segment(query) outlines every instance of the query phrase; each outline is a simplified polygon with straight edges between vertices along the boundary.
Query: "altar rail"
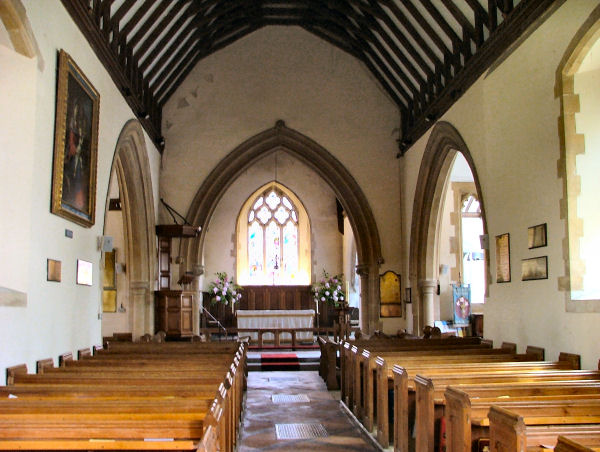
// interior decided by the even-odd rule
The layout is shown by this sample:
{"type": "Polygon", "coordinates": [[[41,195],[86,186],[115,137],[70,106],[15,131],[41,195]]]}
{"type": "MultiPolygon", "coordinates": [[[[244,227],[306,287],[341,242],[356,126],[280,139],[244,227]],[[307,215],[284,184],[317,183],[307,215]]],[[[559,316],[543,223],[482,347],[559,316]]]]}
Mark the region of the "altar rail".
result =
{"type": "MultiPolygon", "coordinates": [[[[340,340],[340,329],[337,325],[333,327],[305,328],[231,328],[227,329],[227,334],[241,338],[249,335],[249,333],[257,333],[258,337],[258,341],[250,341],[251,345],[262,349],[268,343],[268,347],[292,349],[301,349],[306,346],[306,342],[302,342],[297,339],[297,333],[304,332],[312,332],[315,338],[319,336],[332,337],[336,340],[340,340]],[[271,333],[274,337],[273,341],[266,341],[264,337],[265,333],[271,333]],[[291,340],[283,340],[281,336],[284,332],[291,335],[291,340]]],[[[201,333],[205,335],[208,339],[213,335],[219,336],[223,334],[223,330],[219,328],[211,327],[202,328],[201,333]]],[[[352,328],[351,333],[357,333],[360,328],[352,328]]]]}

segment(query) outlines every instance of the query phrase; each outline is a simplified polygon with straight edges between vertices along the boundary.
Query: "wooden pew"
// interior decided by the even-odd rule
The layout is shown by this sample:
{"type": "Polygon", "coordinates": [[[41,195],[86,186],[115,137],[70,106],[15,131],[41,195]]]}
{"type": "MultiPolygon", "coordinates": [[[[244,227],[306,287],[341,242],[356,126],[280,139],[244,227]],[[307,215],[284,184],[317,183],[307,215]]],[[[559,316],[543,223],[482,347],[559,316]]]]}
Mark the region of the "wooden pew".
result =
{"type": "Polygon", "coordinates": [[[559,435],[567,436],[573,441],[581,442],[585,441],[599,443],[600,437],[600,409],[598,405],[583,407],[573,404],[561,406],[557,409],[548,407],[536,408],[520,407],[509,409],[498,406],[491,406],[488,414],[491,452],[510,451],[523,451],[541,444],[555,444],[559,435]]]}
{"type": "Polygon", "coordinates": [[[501,349],[442,348],[438,349],[384,352],[378,352],[376,356],[372,356],[369,350],[363,350],[355,369],[353,397],[355,415],[360,418],[365,426],[369,431],[373,430],[373,423],[375,415],[375,399],[379,396],[375,383],[377,379],[377,358],[388,361],[393,365],[399,363],[407,365],[421,364],[427,362],[435,364],[477,362],[484,363],[488,362],[519,361],[533,360],[537,356],[525,354],[513,354],[501,349]]]}
{"type": "Polygon", "coordinates": [[[427,377],[417,374],[414,379],[416,392],[416,402],[415,413],[417,428],[416,446],[418,450],[433,450],[435,439],[434,426],[436,422],[444,416],[444,399],[440,397],[448,386],[479,384],[499,384],[537,382],[566,381],[592,381],[600,379],[600,371],[562,370],[556,371],[502,373],[497,375],[484,373],[480,374],[474,373],[457,373],[450,375],[433,376],[427,377]]]}
{"type": "MultiPolygon", "coordinates": [[[[375,352],[381,350],[411,350],[421,348],[434,348],[440,346],[471,346],[489,348],[493,347],[491,341],[470,337],[466,338],[451,337],[447,338],[432,338],[428,339],[416,338],[393,338],[381,339],[375,338],[366,340],[344,341],[338,343],[338,350],[340,357],[340,370],[341,392],[342,399],[350,409],[353,409],[353,404],[351,400],[353,387],[353,375],[350,369],[354,369],[353,357],[360,354],[365,349],[375,352]],[[354,355],[349,355],[354,350],[354,355]]],[[[326,365],[331,366],[331,357],[326,365]]]]}
{"type": "Polygon", "coordinates": [[[390,391],[394,401],[393,436],[394,444],[398,445],[397,450],[405,450],[408,446],[408,431],[409,419],[414,418],[415,407],[414,384],[414,375],[421,373],[427,375],[433,375],[475,372],[497,374],[504,372],[543,371],[561,369],[572,369],[575,364],[569,361],[514,361],[486,362],[484,369],[481,362],[462,362],[422,363],[407,367],[396,365],[390,369],[386,361],[377,357],[377,376],[378,394],[376,411],[377,415],[378,440],[382,447],[389,447],[389,425],[388,400],[390,391]],[[409,395],[409,382],[412,393],[409,395]],[[409,408],[413,416],[409,417],[409,408]]]}
{"type": "Polygon", "coordinates": [[[481,438],[489,438],[487,414],[490,406],[497,405],[505,408],[518,407],[546,407],[550,409],[557,406],[564,406],[571,403],[586,406],[593,403],[600,404],[600,382],[595,382],[599,384],[585,386],[579,385],[545,386],[549,383],[539,384],[526,390],[522,387],[514,391],[510,386],[492,385],[497,387],[490,390],[468,387],[447,387],[445,395],[446,444],[450,450],[463,451],[471,450],[471,444],[481,438]]]}
{"type": "Polygon", "coordinates": [[[0,389],[0,393],[18,397],[0,401],[0,450],[28,447],[37,450],[82,448],[88,450],[103,449],[90,443],[89,439],[101,439],[119,443],[119,449],[136,450],[159,450],[154,441],[141,442],[136,440],[147,438],[172,438],[173,449],[190,450],[211,450],[233,451],[241,410],[244,370],[240,363],[239,354],[228,367],[227,359],[231,360],[235,347],[227,346],[208,349],[193,348],[193,355],[189,355],[189,349],[180,345],[163,347],[159,349],[140,347],[127,348],[114,347],[111,353],[99,353],[101,364],[92,357],[83,357],[78,361],[69,362],[63,369],[49,368],[43,375],[28,375],[26,366],[17,366],[8,372],[12,385],[0,389]],[[24,418],[28,429],[40,433],[28,437],[31,444],[17,444],[10,434],[23,425],[24,418]],[[64,437],[57,438],[52,435],[66,428],[72,437],[69,444],[60,444],[64,437]],[[144,358],[140,360],[135,354],[144,351],[144,358]],[[191,359],[189,363],[179,363],[180,358],[191,359]],[[93,383],[88,386],[80,383],[82,379],[93,383]]]}
{"type": "Polygon", "coordinates": [[[497,350],[489,352],[490,348],[488,343],[469,343],[456,345],[454,341],[440,340],[404,340],[410,344],[393,344],[389,341],[384,345],[379,344],[368,349],[361,349],[348,343],[344,343],[344,358],[342,366],[342,399],[358,418],[362,417],[362,393],[365,377],[371,379],[367,372],[372,372],[374,368],[366,369],[365,365],[371,355],[378,355],[386,353],[408,356],[412,354],[431,355],[438,354],[441,349],[447,351],[460,349],[466,354],[489,353],[505,353],[507,351],[497,350]]]}

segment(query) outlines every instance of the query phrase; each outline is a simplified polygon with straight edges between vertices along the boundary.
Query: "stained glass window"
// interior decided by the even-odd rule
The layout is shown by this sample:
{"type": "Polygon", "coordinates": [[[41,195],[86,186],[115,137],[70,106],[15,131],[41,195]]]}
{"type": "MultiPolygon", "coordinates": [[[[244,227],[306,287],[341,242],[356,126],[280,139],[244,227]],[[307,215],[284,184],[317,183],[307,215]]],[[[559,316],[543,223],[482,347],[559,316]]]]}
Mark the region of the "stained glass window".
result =
{"type": "Polygon", "coordinates": [[[270,188],[256,199],[248,215],[248,263],[250,280],[256,284],[288,284],[293,283],[298,272],[299,262],[298,215],[294,204],[276,188],[270,188]]]}

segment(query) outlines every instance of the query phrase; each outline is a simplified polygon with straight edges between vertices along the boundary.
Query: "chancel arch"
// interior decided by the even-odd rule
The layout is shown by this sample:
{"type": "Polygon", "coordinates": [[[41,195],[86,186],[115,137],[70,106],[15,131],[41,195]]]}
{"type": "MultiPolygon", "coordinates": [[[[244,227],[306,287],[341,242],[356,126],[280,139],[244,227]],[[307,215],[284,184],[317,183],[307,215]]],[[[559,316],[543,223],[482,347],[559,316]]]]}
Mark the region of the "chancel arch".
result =
{"type": "MultiPolygon", "coordinates": [[[[360,186],[344,166],[324,148],[309,138],[285,126],[284,122],[279,120],[275,126],[245,141],[224,158],[213,170],[205,180],[196,194],[187,215],[188,220],[193,224],[202,226],[202,231],[196,238],[188,240],[185,249],[185,259],[187,270],[199,275],[203,272],[203,256],[207,232],[204,226],[208,225],[219,201],[234,181],[245,171],[260,159],[275,153],[287,153],[307,166],[325,181],[342,205],[355,236],[358,260],[357,268],[361,276],[361,328],[366,334],[375,330],[378,320],[379,278],[379,267],[382,261],[379,233],[369,204],[360,186]]],[[[321,269],[312,268],[313,273],[320,273],[321,269]]]]}
{"type": "MultiPolygon", "coordinates": [[[[127,278],[127,291],[123,315],[127,316],[127,327],[135,340],[146,333],[153,334],[154,325],[153,294],[156,270],[156,245],[154,205],[150,167],[142,128],[138,120],[131,120],[123,127],[118,140],[112,166],[109,186],[113,185],[112,178],[117,177],[119,198],[122,218],[125,259],[125,271],[127,278]]],[[[110,190],[106,202],[105,215],[109,215],[110,190]]],[[[107,223],[105,216],[105,229],[107,223]]]]}
{"type": "MultiPolygon", "coordinates": [[[[450,123],[441,121],[435,125],[427,143],[419,171],[418,181],[415,194],[412,217],[410,259],[410,279],[412,287],[418,287],[416,300],[417,304],[413,311],[413,323],[416,331],[420,331],[424,325],[433,325],[434,320],[439,320],[439,304],[436,309],[435,298],[437,294],[441,271],[439,257],[441,242],[440,231],[445,197],[449,184],[452,169],[458,153],[462,154],[471,172],[475,189],[475,196],[479,203],[479,210],[483,224],[483,233],[487,235],[487,229],[483,199],[475,166],[467,146],[459,133],[450,123]]],[[[486,273],[489,273],[489,253],[485,253],[486,273]]]]}

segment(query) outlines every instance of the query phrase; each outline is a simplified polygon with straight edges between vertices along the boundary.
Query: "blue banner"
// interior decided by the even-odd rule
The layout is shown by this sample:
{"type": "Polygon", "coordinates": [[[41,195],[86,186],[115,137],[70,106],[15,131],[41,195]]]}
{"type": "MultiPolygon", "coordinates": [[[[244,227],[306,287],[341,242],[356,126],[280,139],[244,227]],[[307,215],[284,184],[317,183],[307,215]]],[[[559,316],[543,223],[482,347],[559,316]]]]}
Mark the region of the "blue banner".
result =
{"type": "Polygon", "coordinates": [[[456,325],[468,325],[471,311],[471,290],[470,285],[453,285],[453,301],[454,323],[456,325]]]}

